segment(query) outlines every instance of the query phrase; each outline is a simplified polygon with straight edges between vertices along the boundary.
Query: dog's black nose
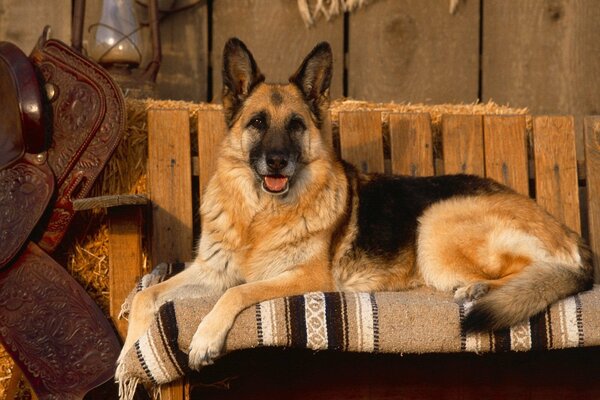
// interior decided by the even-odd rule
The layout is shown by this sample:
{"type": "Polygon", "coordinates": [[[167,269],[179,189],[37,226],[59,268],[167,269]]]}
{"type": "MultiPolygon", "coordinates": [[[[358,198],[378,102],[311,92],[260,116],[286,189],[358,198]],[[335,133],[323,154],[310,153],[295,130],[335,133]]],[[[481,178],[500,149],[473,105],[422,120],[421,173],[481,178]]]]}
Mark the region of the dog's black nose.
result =
{"type": "Polygon", "coordinates": [[[274,172],[280,171],[285,168],[288,164],[288,156],[281,152],[271,152],[266,155],[266,162],[268,167],[274,172]]]}

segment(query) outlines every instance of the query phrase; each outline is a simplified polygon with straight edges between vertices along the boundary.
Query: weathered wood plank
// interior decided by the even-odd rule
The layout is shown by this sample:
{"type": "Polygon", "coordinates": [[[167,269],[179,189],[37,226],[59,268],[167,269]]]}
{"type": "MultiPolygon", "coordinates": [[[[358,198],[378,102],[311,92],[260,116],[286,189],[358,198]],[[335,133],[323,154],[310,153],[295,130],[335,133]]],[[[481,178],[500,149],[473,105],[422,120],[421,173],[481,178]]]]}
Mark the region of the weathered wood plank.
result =
{"type": "Polygon", "coordinates": [[[302,60],[319,41],[327,41],[331,44],[333,52],[334,68],[331,89],[332,99],[343,96],[343,84],[344,36],[343,17],[338,17],[329,22],[320,19],[312,28],[306,28],[295,3],[288,0],[221,0],[213,2],[213,42],[212,55],[213,77],[213,95],[215,99],[220,99],[222,84],[221,70],[223,46],[230,37],[235,36],[244,41],[254,56],[261,71],[265,74],[267,81],[285,83],[299,66],[302,60]]]}
{"type": "MultiPolygon", "coordinates": [[[[164,261],[187,261],[192,259],[193,231],[191,161],[189,115],[186,110],[156,110],[148,110],[148,179],[149,197],[152,202],[152,225],[150,261],[152,266],[164,261]]],[[[184,396],[184,384],[180,381],[161,387],[162,400],[182,400],[184,396]]]]}
{"type": "Polygon", "coordinates": [[[475,115],[443,115],[442,120],[443,162],[444,173],[449,174],[462,173],[473,174],[484,176],[485,169],[484,164],[484,151],[482,125],[482,117],[475,115]]]}
{"type": "Polygon", "coordinates": [[[526,120],[525,116],[484,116],[484,123],[485,172],[487,177],[491,178],[512,188],[519,193],[529,196],[529,185],[526,120]]]}
{"type": "Polygon", "coordinates": [[[225,136],[227,129],[222,112],[218,110],[206,110],[198,112],[198,146],[199,156],[198,156],[200,188],[200,202],[202,199],[202,194],[215,170],[219,146],[225,136]]]}
{"type": "Polygon", "coordinates": [[[362,172],[384,172],[384,159],[381,120],[381,113],[377,111],[360,111],[356,112],[339,112],[339,124],[341,155],[343,159],[353,164],[362,172]]]}
{"type": "Polygon", "coordinates": [[[576,232],[581,232],[576,158],[574,120],[572,116],[541,116],[533,118],[533,139],[536,189],[536,200],[539,205],[576,232]]]}
{"type": "Polygon", "coordinates": [[[600,117],[597,116],[593,117],[587,117],[585,120],[585,153],[586,165],[587,187],[587,199],[589,243],[594,254],[595,277],[596,283],[600,283],[600,177],[599,173],[600,169],[600,117]]]}
{"type": "Polygon", "coordinates": [[[127,332],[127,321],[118,318],[122,305],[132,289],[143,275],[143,256],[141,239],[142,235],[142,208],[137,206],[123,206],[108,208],[108,219],[109,223],[108,234],[109,276],[109,310],[111,318],[120,335],[124,339],[127,332]]]}
{"type": "Polygon", "coordinates": [[[413,176],[430,176],[434,175],[433,153],[433,144],[430,115],[425,113],[421,114],[407,114],[391,113],[389,117],[390,143],[391,157],[391,167],[392,173],[413,176]]]}
{"type": "Polygon", "coordinates": [[[479,43],[479,1],[462,1],[454,15],[449,14],[447,0],[439,0],[424,2],[420,0],[379,0],[349,14],[348,97],[374,101],[403,101],[437,103],[454,102],[472,102],[478,98],[479,43]]]}
{"type": "Polygon", "coordinates": [[[180,110],[150,109],[148,113],[148,181],[149,197],[152,203],[152,214],[151,261],[152,265],[165,261],[189,261],[192,256],[192,200],[191,177],[191,161],[189,115],[186,110],[180,110]]]}
{"type": "MultiPolygon", "coordinates": [[[[199,102],[208,100],[209,45],[208,40],[208,9],[207,2],[200,2],[200,4],[184,11],[173,14],[163,20],[160,25],[160,31],[162,47],[162,63],[157,79],[157,87],[159,98],[166,99],[184,100],[199,102]]],[[[176,7],[182,7],[196,2],[196,0],[176,1],[176,7]]]]}
{"type": "Polygon", "coordinates": [[[483,1],[483,10],[482,97],[484,101],[491,99],[501,104],[508,103],[517,106],[527,106],[533,114],[571,114],[576,116],[578,159],[583,159],[582,116],[598,113],[600,101],[600,63],[590,61],[590,55],[600,54],[600,42],[597,37],[597,24],[600,19],[600,9],[596,0],[569,1],[565,0],[542,1],[536,0],[522,0],[517,2],[505,1],[483,1]]]}
{"type": "Polygon", "coordinates": [[[45,25],[51,25],[51,36],[64,42],[70,44],[71,36],[71,0],[35,1],[7,0],[0,0],[0,40],[12,42],[21,48],[26,54],[30,53],[41,34],[45,25]]]}

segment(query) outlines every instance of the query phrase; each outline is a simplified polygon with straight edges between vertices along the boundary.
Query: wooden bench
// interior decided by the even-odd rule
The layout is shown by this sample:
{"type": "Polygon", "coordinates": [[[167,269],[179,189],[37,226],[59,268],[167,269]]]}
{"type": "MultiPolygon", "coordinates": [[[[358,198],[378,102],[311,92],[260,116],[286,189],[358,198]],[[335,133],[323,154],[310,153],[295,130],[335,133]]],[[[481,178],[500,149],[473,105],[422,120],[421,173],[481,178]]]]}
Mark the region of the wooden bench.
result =
{"type": "MultiPolygon", "coordinates": [[[[365,171],[423,176],[457,173],[471,173],[492,178],[534,198],[544,208],[575,231],[585,233],[595,253],[595,267],[599,268],[600,239],[600,117],[585,117],[585,163],[577,170],[574,118],[570,116],[443,115],[440,129],[433,129],[429,114],[382,113],[378,111],[339,112],[331,140],[341,156],[365,171]]],[[[148,113],[148,189],[149,209],[120,206],[110,208],[110,312],[122,336],[126,334],[126,321],[116,319],[123,301],[142,274],[142,240],[146,227],[150,266],[165,261],[186,261],[193,259],[193,248],[199,231],[198,202],[214,168],[214,160],[226,128],[219,110],[201,110],[193,120],[198,126],[190,126],[189,111],[174,109],[151,109],[148,113]]],[[[581,362],[598,353],[594,348],[577,352],[563,351],[554,362],[545,355],[501,355],[484,362],[472,355],[395,357],[391,356],[338,355],[342,363],[332,362],[333,355],[316,355],[319,364],[329,366],[336,379],[320,380],[322,395],[306,390],[307,381],[302,385],[294,378],[300,398],[310,392],[313,398],[344,398],[360,392],[357,398],[394,398],[392,393],[398,393],[398,379],[390,375],[390,370],[407,377],[403,398],[425,398],[428,392],[434,399],[445,393],[445,398],[479,398],[484,387],[492,387],[499,382],[507,390],[494,389],[500,399],[515,394],[516,386],[522,387],[531,368],[531,357],[536,357],[548,366],[534,366],[545,371],[572,362],[581,362]],[[498,378],[459,379],[461,369],[468,374],[478,374],[478,365],[489,373],[497,374],[498,378]],[[369,385],[353,371],[359,367],[376,382],[369,385]],[[446,374],[446,379],[432,383],[435,374],[446,374]],[[340,382],[339,374],[346,376],[351,384],[340,382]],[[518,368],[511,364],[511,360],[521,364],[518,368]]],[[[273,363],[273,351],[250,351],[253,362],[245,361],[243,352],[226,357],[215,369],[221,368],[221,376],[213,370],[206,372],[221,381],[233,364],[254,377],[244,391],[249,398],[259,398],[269,379],[255,377],[257,365],[267,369],[269,364],[260,364],[261,359],[273,363]]],[[[163,389],[162,400],[183,399],[184,391],[211,393],[218,398],[235,398],[236,389],[226,392],[178,383],[163,389]]],[[[563,390],[527,389],[533,398],[583,398],[565,396],[572,392],[574,386],[586,384],[584,375],[578,374],[563,390]]],[[[291,352],[294,362],[305,364],[312,354],[291,352]]],[[[544,380],[538,369],[531,385],[542,389],[544,380]]],[[[599,368],[579,363],[580,368],[599,373],[599,368]]],[[[310,371],[306,379],[315,379],[313,367],[304,365],[310,371]]],[[[584,393],[600,394],[600,387],[596,386],[584,393]]],[[[294,374],[303,368],[289,367],[294,374]]],[[[274,398],[288,392],[278,391],[274,398]]],[[[575,376],[572,365],[567,368],[575,376]]],[[[274,368],[285,368],[285,363],[274,368]]]]}

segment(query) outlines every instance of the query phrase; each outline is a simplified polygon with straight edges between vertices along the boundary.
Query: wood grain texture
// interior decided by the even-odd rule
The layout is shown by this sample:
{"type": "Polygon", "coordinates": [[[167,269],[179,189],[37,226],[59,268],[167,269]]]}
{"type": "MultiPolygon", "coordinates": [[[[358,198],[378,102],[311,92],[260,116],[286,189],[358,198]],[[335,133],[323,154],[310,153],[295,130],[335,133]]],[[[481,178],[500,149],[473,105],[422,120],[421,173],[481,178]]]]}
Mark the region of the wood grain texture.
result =
{"type": "Polygon", "coordinates": [[[391,169],[393,174],[397,174],[415,176],[430,176],[434,175],[433,153],[433,143],[431,125],[431,119],[429,114],[405,114],[391,113],[389,117],[390,143],[391,157],[391,169]]]}
{"type": "Polygon", "coordinates": [[[373,101],[402,101],[436,103],[471,102],[478,99],[479,40],[479,1],[463,1],[454,16],[448,12],[448,0],[439,0],[424,2],[420,0],[379,0],[349,15],[348,92],[349,97],[373,101]]]}
{"type": "MultiPolygon", "coordinates": [[[[184,110],[153,109],[148,111],[148,179],[149,197],[152,203],[152,223],[150,265],[155,265],[161,262],[188,261],[192,259],[193,231],[190,132],[188,111],[184,110]]],[[[183,400],[185,384],[181,380],[161,387],[162,400],[183,400]]]]}
{"type": "Polygon", "coordinates": [[[524,0],[515,2],[495,0],[483,2],[482,101],[492,99],[501,104],[509,103],[514,106],[528,107],[533,114],[570,114],[575,115],[578,159],[583,161],[583,116],[600,113],[600,63],[590,61],[590,56],[600,54],[600,42],[596,34],[600,13],[597,0],[580,0],[576,1],[560,0],[524,0]]]}
{"type": "Polygon", "coordinates": [[[202,201],[202,194],[215,170],[216,166],[216,161],[219,150],[219,146],[225,136],[227,129],[222,112],[217,110],[200,110],[198,116],[198,170],[200,185],[200,201],[202,201]]]}
{"type": "Polygon", "coordinates": [[[529,182],[528,165],[526,120],[525,116],[484,116],[484,135],[485,169],[486,176],[506,185],[512,188],[519,193],[529,196],[529,182]]]}
{"type": "Polygon", "coordinates": [[[381,113],[377,111],[360,111],[356,112],[339,112],[339,123],[341,155],[343,159],[353,164],[362,172],[373,172],[384,173],[384,163],[383,144],[381,122],[381,113]]]}
{"type": "Polygon", "coordinates": [[[596,283],[600,283],[600,173],[600,117],[597,116],[593,117],[587,117],[585,120],[585,153],[586,165],[587,187],[587,199],[589,243],[594,254],[595,278],[596,283]]]}
{"type": "Polygon", "coordinates": [[[570,116],[541,116],[533,118],[533,138],[536,191],[536,200],[539,205],[576,232],[581,232],[579,205],[579,199],[575,142],[574,119],[570,116]]]}
{"type": "Polygon", "coordinates": [[[21,48],[25,54],[29,54],[33,48],[41,34],[45,25],[51,25],[51,36],[68,44],[71,44],[71,0],[35,1],[7,0],[0,0],[0,40],[5,41],[9,41],[21,48]]]}
{"type": "Polygon", "coordinates": [[[189,113],[185,110],[150,109],[148,113],[148,181],[149,197],[152,203],[151,266],[163,262],[186,261],[192,259],[192,211],[191,164],[189,113]]]}
{"type": "MultiPolygon", "coordinates": [[[[163,99],[185,100],[199,102],[208,100],[209,45],[208,40],[208,7],[206,1],[202,1],[198,5],[184,11],[170,15],[161,22],[160,29],[163,59],[157,79],[157,88],[159,97],[163,99]]],[[[196,0],[176,1],[176,6],[179,7],[196,2],[196,0]]]]}
{"type": "Polygon", "coordinates": [[[462,173],[473,174],[484,176],[485,169],[484,162],[484,150],[482,126],[482,117],[475,115],[443,115],[442,120],[443,162],[444,174],[451,174],[462,173]]]}
{"type": "Polygon", "coordinates": [[[215,99],[220,99],[222,87],[221,67],[222,61],[222,52],[225,42],[234,35],[245,42],[254,56],[260,69],[265,74],[267,82],[276,82],[287,83],[289,78],[300,65],[303,59],[319,41],[328,41],[332,47],[334,66],[331,88],[331,98],[341,97],[343,93],[343,54],[344,36],[343,17],[338,17],[330,21],[320,20],[310,29],[305,26],[295,2],[287,0],[221,0],[213,2],[213,43],[212,54],[213,76],[213,95],[215,99]]]}
{"type": "Polygon", "coordinates": [[[126,320],[118,318],[122,305],[143,274],[142,227],[142,212],[143,208],[135,206],[123,206],[108,209],[108,219],[109,223],[108,234],[109,276],[109,310],[112,321],[122,339],[126,336],[128,324],[126,320]]]}

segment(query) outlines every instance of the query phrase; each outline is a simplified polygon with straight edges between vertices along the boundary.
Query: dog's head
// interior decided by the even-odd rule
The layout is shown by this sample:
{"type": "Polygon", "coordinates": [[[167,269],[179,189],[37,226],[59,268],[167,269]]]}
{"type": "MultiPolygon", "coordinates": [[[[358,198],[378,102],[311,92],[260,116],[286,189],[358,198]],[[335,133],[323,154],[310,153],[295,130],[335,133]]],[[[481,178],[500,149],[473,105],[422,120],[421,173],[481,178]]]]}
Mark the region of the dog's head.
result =
{"type": "Polygon", "coordinates": [[[262,75],[252,55],[243,42],[234,38],[226,43],[223,55],[223,105],[226,122],[229,128],[232,141],[238,144],[239,156],[245,160],[253,171],[257,183],[264,192],[274,195],[284,195],[290,190],[303,168],[319,156],[323,140],[321,129],[329,108],[329,87],[331,79],[332,61],[332,52],[328,43],[320,43],[307,56],[298,69],[290,78],[288,84],[266,84],[262,75]]]}

